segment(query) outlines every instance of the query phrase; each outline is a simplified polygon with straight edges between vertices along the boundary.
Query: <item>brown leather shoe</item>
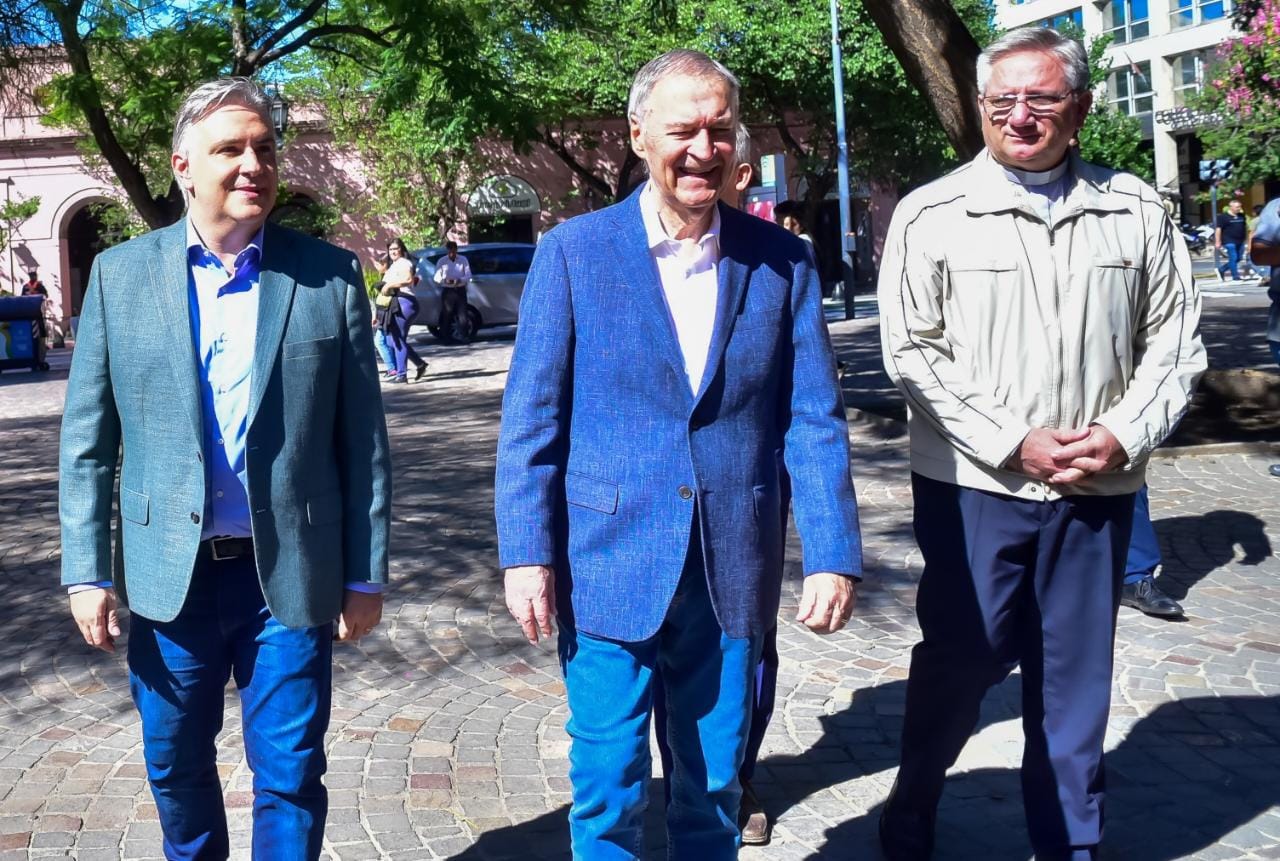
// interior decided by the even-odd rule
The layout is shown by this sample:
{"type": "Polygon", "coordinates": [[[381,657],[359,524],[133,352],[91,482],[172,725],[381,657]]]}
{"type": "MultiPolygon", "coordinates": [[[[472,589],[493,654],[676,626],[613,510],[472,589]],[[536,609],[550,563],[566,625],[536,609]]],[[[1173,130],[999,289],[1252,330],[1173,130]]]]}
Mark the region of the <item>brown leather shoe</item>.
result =
{"type": "Polygon", "coordinates": [[[771,824],[751,786],[747,781],[742,781],[742,795],[738,822],[741,833],[741,841],[743,845],[763,845],[768,844],[771,834],[771,824]]]}

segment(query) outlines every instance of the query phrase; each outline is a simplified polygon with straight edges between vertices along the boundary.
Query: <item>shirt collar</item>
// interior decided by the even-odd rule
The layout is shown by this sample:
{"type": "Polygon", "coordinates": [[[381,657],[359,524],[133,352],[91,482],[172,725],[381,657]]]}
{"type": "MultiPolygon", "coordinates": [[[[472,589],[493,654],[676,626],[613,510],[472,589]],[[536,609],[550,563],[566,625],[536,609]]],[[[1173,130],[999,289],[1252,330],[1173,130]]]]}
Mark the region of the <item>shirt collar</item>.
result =
{"type": "MultiPolygon", "coordinates": [[[[219,259],[205,245],[191,220],[186,218],[186,245],[188,252],[188,260],[192,263],[198,262],[201,258],[210,257],[215,260],[219,259]]],[[[245,248],[237,256],[237,261],[241,260],[251,248],[254,256],[260,262],[262,250],[265,228],[265,222],[258,230],[245,248]]]]}
{"type": "MultiPolygon", "coordinates": [[[[658,212],[657,192],[652,182],[647,182],[645,187],[640,193],[639,205],[646,234],[647,244],[651,251],[661,249],[667,242],[679,248],[684,243],[669,236],[662,224],[658,212]]],[[[717,204],[713,209],[711,221],[706,231],[696,244],[710,247],[718,252],[718,244],[721,221],[717,204]]]]}

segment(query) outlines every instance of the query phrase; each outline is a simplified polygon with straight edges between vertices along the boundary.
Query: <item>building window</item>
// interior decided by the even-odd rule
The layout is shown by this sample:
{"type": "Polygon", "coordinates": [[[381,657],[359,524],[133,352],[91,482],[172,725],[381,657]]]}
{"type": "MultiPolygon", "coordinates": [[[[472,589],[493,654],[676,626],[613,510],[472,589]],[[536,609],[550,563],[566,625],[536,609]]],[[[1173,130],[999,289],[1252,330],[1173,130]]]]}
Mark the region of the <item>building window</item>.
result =
{"type": "Polygon", "coordinates": [[[1197,25],[1207,22],[1224,18],[1230,15],[1232,11],[1232,3],[1228,0],[1171,0],[1170,27],[1174,30],[1197,25]]]}
{"type": "Polygon", "coordinates": [[[1108,98],[1112,105],[1118,110],[1130,116],[1141,117],[1152,113],[1154,105],[1151,78],[1151,65],[1149,61],[1143,61],[1113,71],[1108,80],[1108,98]]]}
{"type": "Polygon", "coordinates": [[[1209,58],[1207,51],[1198,51],[1175,56],[1171,60],[1174,90],[1174,105],[1180,107],[1188,106],[1202,87],[1209,58]]]}
{"type": "Polygon", "coordinates": [[[1106,32],[1113,37],[1113,42],[1117,44],[1126,43],[1146,38],[1150,33],[1148,0],[1116,0],[1107,3],[1104,9],[1104,19],[1109,25],[1106,32]]]}
{"type": "Polygon", "coordinates": [[[1047,17],[1036,22],[1035,26],[1050,27],[1056,30],[1072,27],[1078,30],[1083,30],[1083,20],[1082,9],[1078,7],[1053,16],[1047,17]]]}

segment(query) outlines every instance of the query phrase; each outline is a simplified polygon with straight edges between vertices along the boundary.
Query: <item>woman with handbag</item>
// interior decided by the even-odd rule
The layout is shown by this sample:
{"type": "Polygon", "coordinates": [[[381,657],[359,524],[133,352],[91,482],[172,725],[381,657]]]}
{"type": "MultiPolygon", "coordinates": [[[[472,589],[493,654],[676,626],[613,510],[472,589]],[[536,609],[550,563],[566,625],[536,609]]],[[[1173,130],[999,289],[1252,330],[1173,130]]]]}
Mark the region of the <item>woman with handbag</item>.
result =
{"type": "Polygon", "coordinates": [[[396,383],[407,383],[407,367],[411,362],[415,367],[415,382],[425,374],[427,364],[416,352],[408,340],[410,328],[419,313],[419,305],[412,289],[418,278],[414,270],[414,261],[402,239],[397,238],[388,243],[388,253],[390,264],[384,274],[384,282],[375,303],[390,309],[384,320],[384,330],[390,340],[394,357],[394,375],[390,381],[396,383]]]}

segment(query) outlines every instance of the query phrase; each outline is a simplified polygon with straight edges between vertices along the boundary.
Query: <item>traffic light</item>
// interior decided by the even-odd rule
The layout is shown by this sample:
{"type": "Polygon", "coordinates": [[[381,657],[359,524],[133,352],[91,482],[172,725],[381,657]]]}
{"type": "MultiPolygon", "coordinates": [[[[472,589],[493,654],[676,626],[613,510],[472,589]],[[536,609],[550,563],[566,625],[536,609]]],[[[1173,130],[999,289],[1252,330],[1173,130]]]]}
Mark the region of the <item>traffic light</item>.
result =
{"type": "Polygon", "coordinates": [[[1213,183],[1230,179],[1232,171],[1232,165],[1230,159],[1208,159],[1199,161],[1199,174],[1201,181],[1213,183]]]}

